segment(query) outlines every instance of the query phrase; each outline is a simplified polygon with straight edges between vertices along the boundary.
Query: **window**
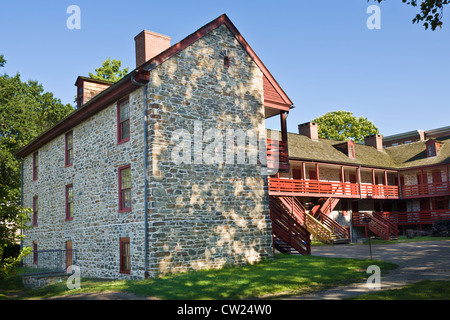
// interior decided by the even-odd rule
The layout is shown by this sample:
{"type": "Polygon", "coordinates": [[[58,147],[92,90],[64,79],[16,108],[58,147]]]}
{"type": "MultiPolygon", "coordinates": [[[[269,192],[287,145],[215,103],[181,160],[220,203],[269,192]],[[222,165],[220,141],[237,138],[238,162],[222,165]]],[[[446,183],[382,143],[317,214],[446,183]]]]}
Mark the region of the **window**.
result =
{"type": "Polygon", "coordinates": [[[123,167],[119,168],[119,212],[126,212],[131,211],[131,169],[130,165],[128,165],[123,167]]]}
{"type": "Polygon", "coordinates": [[[70,221],[73,220],[73,185],[70,185],[66,186],[66,221],[70,221]]]}
{"type": "Polygon", "coordinates": [[[130,238],[120,238],[120,273],[125,274],[130,274],[131,267],[130,248],[130,238]]]}
{"type": "Polygon", "coordinates": [[[70,132],[66,134],[65,139],[65,166],[71,166],[73,163],[73,132],[70,132]]]}
{"type": "Polygon", "coordinates": [[[36,197],[33,197],[33,226],[37,226],[38,224],[38,196],[34,196],[36,197]]]}
{"type": "Polygon", "coordinates": [[[228,56],[225,56],[224,59],[224,67],[229,68],[230,66],[230,60],[228,56]]]}
{"type": "Polygon", "coordinates": [[[123,143],[129,141],[130,137],[130,117],[129,102],[128,100],[118,104],[118,143],[123,143]]]}
{"type": "Polygon", "coordinates": [[[37,264],[38,262],[38,254],[37,249],[38,251],[37,241],[33,241],[33,264],[37,264]]]}
{"type": "Polygon", "coordinates": [[[39,153],[37,152],[36,151],[33,155],[33,179],[34,181],[38,179],[39,163],[39,153]]]}
{"type": "Polygon", "coordinates": [[[66,241],[66,246],[65,244],[66,250],[66,271],[68,267],[73,265],[73,256],[72,251],[73,253],[72,246],[72,241],[66,241]]]}
{"type": "Polygon", "coordinates": [[[431,144],[427,146],[427,155],[428,157],[432,157],[436,156],[436,148],[435,144],[431,144]]]}

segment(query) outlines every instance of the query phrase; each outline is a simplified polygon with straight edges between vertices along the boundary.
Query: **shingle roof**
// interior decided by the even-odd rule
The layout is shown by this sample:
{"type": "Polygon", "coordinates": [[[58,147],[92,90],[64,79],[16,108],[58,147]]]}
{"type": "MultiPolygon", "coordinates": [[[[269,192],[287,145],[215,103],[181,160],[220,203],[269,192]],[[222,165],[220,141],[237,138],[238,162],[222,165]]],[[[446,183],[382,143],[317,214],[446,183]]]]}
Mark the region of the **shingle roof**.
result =
{"type": "MultiPolygon", "coordinates": [[[[409,144],[392,147],[379,151],[373,147],[360,144],[355,144],[355,159],[351,159],[347,155],[335,148],[335,146],[343,142],[325,139],[321,139],[314,141],[305,136],[293,133],[288,133],[288,138],[289,158],[294,159],[312,161],[318,161],[343,164],[368,166],[369,167],[378,167],[392,169],[396,169],[444,163],[450,163],[450,137],[438,139],[444,144],[436,157],[427,158],[425,147],[426,141],[420,141],[409,144]]],[[[270,138],[273,131],[275,135],[280,133],[272,130],[268,130],[268,136],[270,138]]]]}

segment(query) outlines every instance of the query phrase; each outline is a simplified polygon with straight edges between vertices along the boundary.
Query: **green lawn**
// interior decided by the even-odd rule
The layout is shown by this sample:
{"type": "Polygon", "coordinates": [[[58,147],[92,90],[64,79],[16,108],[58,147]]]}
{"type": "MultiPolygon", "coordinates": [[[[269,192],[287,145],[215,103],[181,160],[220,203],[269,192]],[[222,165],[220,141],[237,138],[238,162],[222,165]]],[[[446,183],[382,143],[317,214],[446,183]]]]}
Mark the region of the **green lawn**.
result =
{"type": "Polygon", "coordinates": [[[450,300],[450,281],[429,281],[427,280],[408,285],[401,289],[397,289],[387,290],[371,293],[352,298],[352,300],[450,300]]]}
{"type": "Polygon", "coordinates": [[[142,296],[173,300],[180,299],[200,300],[213,299],[275,298],[292,294],[304,293],[362,280],[368,277],[366,270],[368,266],[376,264],[381,268],[383,272],[396,268],[395,264],[380,261],[317,257],[310,256],[276,255],[275,259],[266,260],[258,264],[212,270],[198,271],[166,276],[161,278],[136,281],[128,281],[124,280],[112,281],[88,279],[81,279],[81,289],[68,291],[65,283],[61,283],[37,290],[24,290],[20,284],[20,274],[11,279],[0,281],[0,298],[4,299],[21,292],[20,298],[43,298],[47,297],[91,292],[118,291],[130,292],[142,296]]]}

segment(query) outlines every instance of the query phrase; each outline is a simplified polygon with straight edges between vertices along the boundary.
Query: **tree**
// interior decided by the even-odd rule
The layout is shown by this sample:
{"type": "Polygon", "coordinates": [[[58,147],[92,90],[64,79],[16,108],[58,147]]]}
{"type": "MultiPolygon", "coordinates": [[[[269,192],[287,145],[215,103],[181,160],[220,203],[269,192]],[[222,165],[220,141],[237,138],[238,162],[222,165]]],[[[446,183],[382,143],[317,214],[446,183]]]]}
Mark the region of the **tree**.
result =
{"type": "MultiPolygon", "coordinates": [[[[418,23],[424,21],[423,25],[427,30],[430,26],[433,31],[438,27],[442,29],[443,6],[449,4],[450,0],[423,0],[420,4],[420,13],[417,14],[412,21],[412,23],[418,23]]],[[[415,7],[418,5],[419,0],[402,0],[402,2],[415,7]]],[[[373,0],[379,3],[385,0],[373,0]]]]}
{"type": "Polygon", "coordinates": [[[107,60],[103,61],[101,67],[96,69],[95,68],[96,74],[89,72],[90,78],[100,80],[107,80],[113,82],[117,82],[126,75],[130,72],[128,67],[121,70],[120,68],[122,63],[120,60],[112,60],[108,56],[107,60]]]}
{"type": "MultiPolygon", "coordinates": [[[[0,277],[17,264],[19,257],[4,257],[3,253],[6,248],[14,244],[21,238],[17,231],[24,226],[30,210],[20,207],[20,165],[19,160],[15,158],[14,153],[44,131],[52,126],[68,114],[74,110],[70,104],[65,105],[50,92],[45,92],[42,85],[35,81],[29,80],[23,83],[18,72],[14,77],[4,74],[0,76],[0,277]]],[[[7,62],[1,54],[2,66],[7,62]]],[[[22,255],[28,251],[22,251],[22,255]]]]}
{"type": "Polygon", "coordinates": [[[356,118],[352,112],[339,110],[339,111],[328,112],[324,115],[313,120],[318,126],[319,137],[322,138],[341,141],[352,139],[356,142],[362,142],[366,136],[379,133],[378,128],[370,121],[366,118],[362,117],[356,118]]]}

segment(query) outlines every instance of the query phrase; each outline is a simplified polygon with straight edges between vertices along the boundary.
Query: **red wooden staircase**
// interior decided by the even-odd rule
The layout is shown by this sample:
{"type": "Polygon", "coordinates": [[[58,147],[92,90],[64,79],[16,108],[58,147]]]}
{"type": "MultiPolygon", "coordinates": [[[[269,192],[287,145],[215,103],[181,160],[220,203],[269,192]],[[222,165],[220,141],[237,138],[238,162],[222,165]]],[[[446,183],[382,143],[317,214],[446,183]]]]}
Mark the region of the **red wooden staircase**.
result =
{"type": "Polygon", "coordinates": [[[350,243],[350,234],[349,230],[345,228],[337,222],[329,217],[329,216],[341,199],[337,198],[321,198],[311,211],[312,214],[315,218],[332,231],[333,235],[332,243],[350,243]]]}
{"type": "Polygon", "coordinates": [[[270,197],[270,215],[272,222],[273,244],[276,249],[281,252],[286,253],[307,255],[311,254],[310,238],[310,234],[298,217],[294,213],[294,215],[289,212],[277,201],[276,197],[270,197]]]}
{"type": "Polygon", "coordinates": [[[366,238],[368,235],[368,229],[372,232],[377,236],[385,240],[397,240],[398,238],[399,230],[397,226],[388,220],[384,218],[381,214],[377,213],[371,213],[355,212],[352,214],[353,224],[354,227],[365,227],[366,231],[366,238]],[[363,219],[368,217],[372,220],[368,223],[364,222],[363,219]]]}
{"type": "MultiPolygon", "coordinates": [[[[304,228],[311,234],[315,236],[320,240],[332,244],[342,242],[347,242],[348,244],[350,238],[349,233],[345,228],[318,210],[316,217],[307,212],[302,203],[298,201],[296,197],[284,196],[274,196],[270,199],[276,203],[288,214],[292,217],[304,228]]],[[[328,200],[323,203],[323,210],[333,210],[337,203],[335,200],[328,200]]]]}

